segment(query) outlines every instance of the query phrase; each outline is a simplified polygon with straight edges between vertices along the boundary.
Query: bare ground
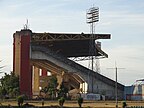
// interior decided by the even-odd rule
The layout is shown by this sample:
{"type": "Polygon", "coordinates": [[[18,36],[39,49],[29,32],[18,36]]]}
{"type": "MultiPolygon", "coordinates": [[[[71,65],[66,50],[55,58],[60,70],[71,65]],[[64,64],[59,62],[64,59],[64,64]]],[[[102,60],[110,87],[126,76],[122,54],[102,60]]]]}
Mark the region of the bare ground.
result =
{"type": "MultiPolygon", "coordinates": [[[[83,108],[115,108],[115,101],[84,101],[84,103],[82,105],[83,108]]],[[[64,106],[66,108],[78,108],[78,106],[77,101],[65,101],[64,106]]],[[[127,101],[127,105],[130,107],[131,106],[143,106],[144,108],[144,101],[127,101]]],[[[12,106],[17,106],[17,101],[11,100],[2,100],[4,101],[0,101],[1,104],[5,106],[11,105],[12,106]]],[[[58,101],[45,101],[44,104],[44,106],[59,106],[58,101]]],[[[35,101],[31,100],[33,101],[24,101],[24,103],[28,103],[35,106],[40,106],[38,107],[42,106],[41,101],[35,101]]],[[[122,101],[119,101],[118,104],[119,108],[122,108],[122,101]]]]}

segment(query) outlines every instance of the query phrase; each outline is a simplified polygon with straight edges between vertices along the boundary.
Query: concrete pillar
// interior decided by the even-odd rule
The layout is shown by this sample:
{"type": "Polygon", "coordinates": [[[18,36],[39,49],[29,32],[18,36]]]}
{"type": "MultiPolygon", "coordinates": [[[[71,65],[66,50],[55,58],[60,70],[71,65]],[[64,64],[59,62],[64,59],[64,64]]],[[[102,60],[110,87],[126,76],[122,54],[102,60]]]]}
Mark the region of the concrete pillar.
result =
{"type": "Polygon", "coordinates": [[[18,32],[16,32],[13,37],[13,71],[17,77],[18,76],[20,75],[20,68],[21,58],[20,60],[21,56],[21,42],[20,33],[18,32]]]}
{"type": "Polygon", "coordinates": [[[84,94],[86,92],[85,89],[85,81],[84,84],[84,94]]]}
{"type": "Polygon", "coordinates": [[[39,79],[39,75],[40,69],[35,66],[33,66],[33,92],[32,90],[33,95],[39,95],[39,81],[40,83],[39,79]]]}
{"type": "Polygon", "coordinates": [[[83,82],[82,85],[82,89],[81,87],[82,91],[81,91],[83,94],[83,82]]]}
{"type": "Polygon", "coordinates": [[[24,94],[28,96],[29,97],[33,96],[32,95],[32,69],[30,65],[31,50],[30,46],[31,36],[32,33],[31,30],[21,30],[21,31],[14,33],[13,38],[14,38],[13,51],[14,51],[13,54],[14,54],[13,57],[14,58],[13,63],[13,70],[15,74],[19,76],[20,80],[20,94],[24,94]]]}
{"type": "Polygon", "coordinates": [[[144,100],[144,85],[142,85],[142,100],[144,100]]]}

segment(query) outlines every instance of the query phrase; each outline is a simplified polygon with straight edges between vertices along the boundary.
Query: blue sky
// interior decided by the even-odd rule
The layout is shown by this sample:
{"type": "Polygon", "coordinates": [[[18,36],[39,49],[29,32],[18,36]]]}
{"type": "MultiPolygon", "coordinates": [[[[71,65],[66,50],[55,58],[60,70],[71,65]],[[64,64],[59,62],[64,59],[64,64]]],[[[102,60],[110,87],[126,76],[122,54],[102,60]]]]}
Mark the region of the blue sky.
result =
{"type": "MultiPolygon", "coordinates": [[[[26,0],[0,0],[0,60],[2,60],[1,65],[7,66],[3,70],[8,73],[12,70],[12,60],[13,54],[12,50],[13,42],[13,33],[22,29],[24,24],[26,23],[26,19],[30,20],[29,21],[29,25],[30,29],[34,32],[49,32],[72,33],[82,33],[80,32],[88,33],[90,32],[88,23],[86,25],[86,10],[93,6],[93,5],[100,8],[100,21],[96,25],[96,33],[109,33],[112,35],[112,39],[108,40],[98,40],[102,42],[102,48],[110,57],[105,59],[100,60],[101,70],[101,74],[105,75],[112,79],[115,79],[115,70],[108,70],[107,68],[115,66],[115,60],[117,63],[118,67],[126,68],[123,70],[118,70],[118,81],[125,85],[129,85],[134,84],[135,80],[144,78],[144,29],[143,31],[144,25],[144,0],[32,0],[34,1],[26,0]]],[[[81,62],[85,65],[88,63],[81,62]]]]}

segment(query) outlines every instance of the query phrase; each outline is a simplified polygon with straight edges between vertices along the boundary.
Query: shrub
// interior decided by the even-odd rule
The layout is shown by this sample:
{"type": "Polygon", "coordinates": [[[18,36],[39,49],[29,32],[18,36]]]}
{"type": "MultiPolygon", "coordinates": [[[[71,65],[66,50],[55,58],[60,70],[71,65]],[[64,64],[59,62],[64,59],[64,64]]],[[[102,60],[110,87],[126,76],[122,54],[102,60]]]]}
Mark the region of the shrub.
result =
{"type": "Polygon", "coordinates": [[[59,104],[61,108],[63,108],[63,105],[65,101],[65,98],[64,97],[60,97],[62,98],[58,99],[59,104]]]}
{"type": "Polygon", "coordinates": [[[81,108],[83,102],[83,98],[82,97],[78,97],[78,103],[80,108],[81,108]]]}
{"type": "Polygon", "coordinates": [[[127,105],[125,101],[122,103],[122,108],[126,108],[127,105]]]}
{"type": "Polygon", "coordinates": [[[25,96],[21,95],[17,97],[18,106],[20,107],[20,105],[21,107],[24,101],[24,97],[25,96]]]}

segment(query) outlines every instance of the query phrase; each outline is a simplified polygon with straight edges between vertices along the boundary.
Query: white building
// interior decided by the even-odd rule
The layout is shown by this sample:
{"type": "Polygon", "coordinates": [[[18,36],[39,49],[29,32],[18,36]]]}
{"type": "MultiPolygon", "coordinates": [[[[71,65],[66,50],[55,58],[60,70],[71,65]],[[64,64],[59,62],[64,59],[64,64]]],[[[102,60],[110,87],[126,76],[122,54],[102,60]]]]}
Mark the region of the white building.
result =
{"type": "Polygon", "coordinates": [[[136,83],[131,86],[126,86],[125,89],[125,99],[128,100],[144,100],[144,79],[140,80],[138,80],[135,82],[136,83]]]}

